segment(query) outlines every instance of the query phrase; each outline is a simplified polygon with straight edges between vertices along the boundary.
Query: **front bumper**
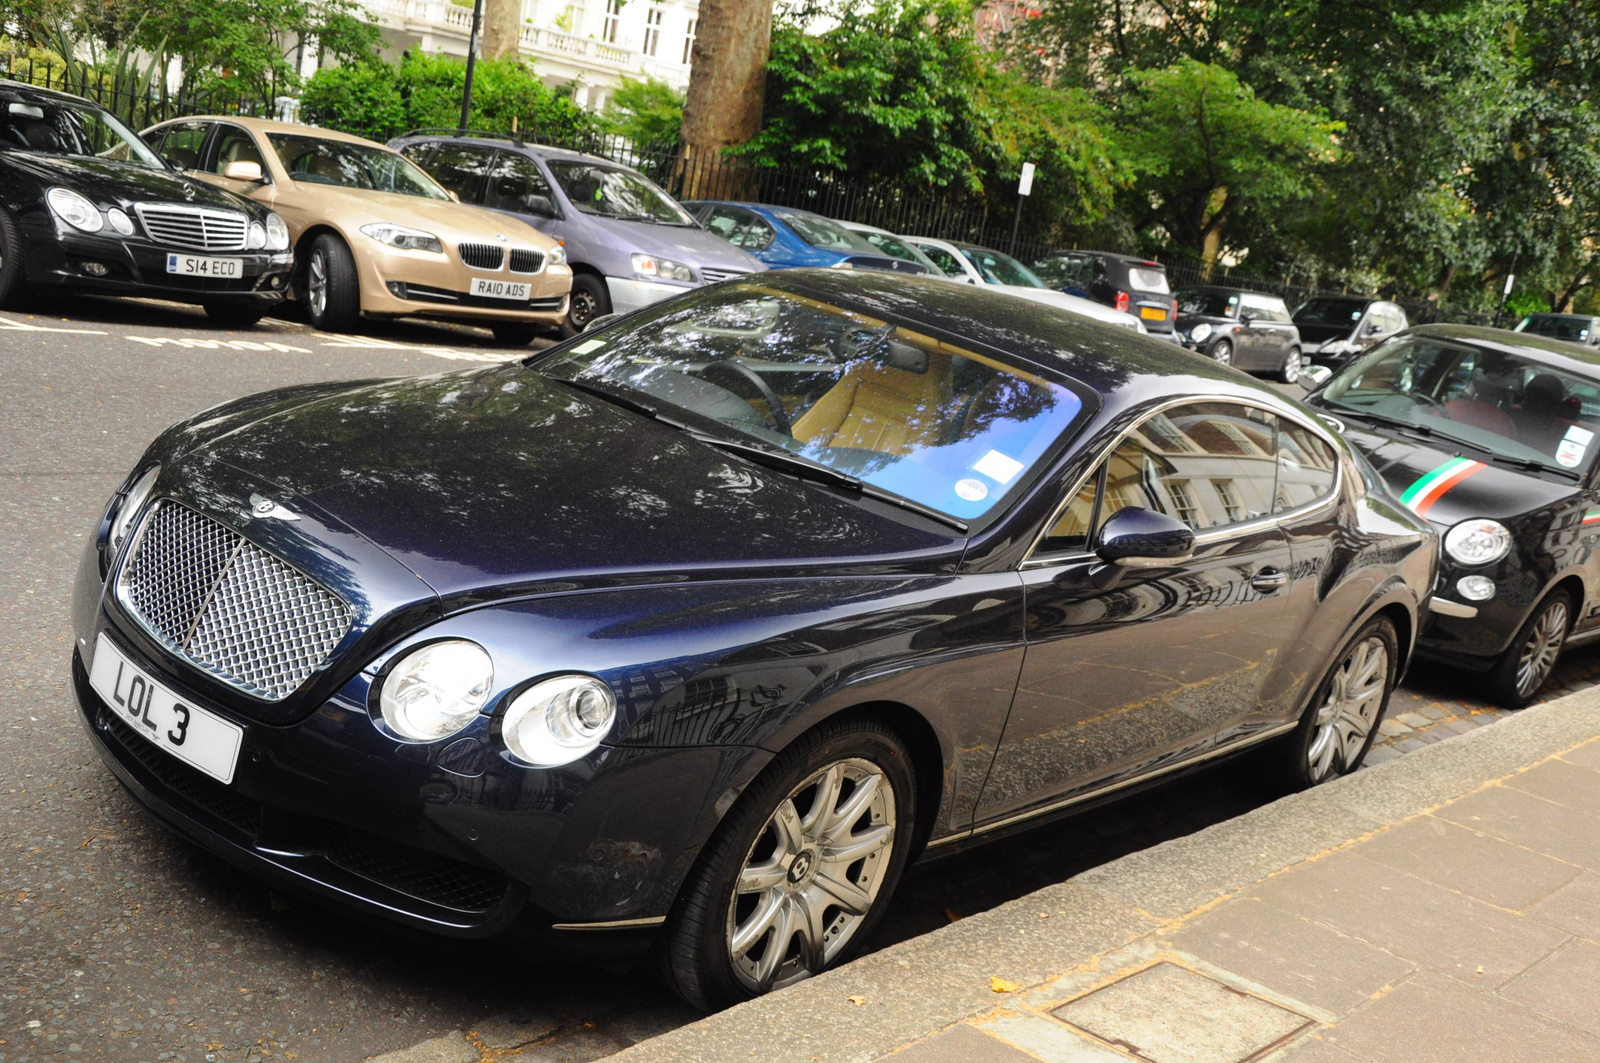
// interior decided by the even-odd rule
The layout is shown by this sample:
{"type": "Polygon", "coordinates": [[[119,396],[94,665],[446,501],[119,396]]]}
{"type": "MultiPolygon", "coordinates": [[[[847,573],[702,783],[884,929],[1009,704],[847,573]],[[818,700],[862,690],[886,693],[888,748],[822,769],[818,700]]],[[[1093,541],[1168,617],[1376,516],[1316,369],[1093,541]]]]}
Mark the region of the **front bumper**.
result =
{"type": "Polygon", "coordinates": [[[681,294],[694,288],[693,284],[676,285],[657,282],[607,276],[606,282],[612,310],[616,314],[624,314],[667,298],[681,294]]]}
{"type": "Polygon", "coordinates": [[[566,315],[572,275],[569,266],[545,264],[537,274],[513,273],[505,263],[496,271],[470,269],[449,255],[392,248],[358,233],[352,245],[360,281],[362,311],[382,315],[421,315],[458,320],[492,322],[556,323],[566,315]],[[529,285],[529,302],[470,295],[474,278],[529,285]]]}
{"type": "Polygon", "coordinates": [[[31,241],[27,256],[27,278],[32,285],[115,295],[152,297],[192,303],[239,300],[271,304],[283,300],[289,288],[292,255],[288,252],[244,251],[199,252],[194,250],[164,247],[139,237],[125,237],[112,233],[85,234],[73,232],[31,241]],[[171,274],[166,271],[170,254],[198,257],[238,259],[241,264],[240,277],[226,279],[171,274]],[[106,271],[101,275],[90,272],[91,264],[97,264],[106,271]]]}
{"type": "Polygon", "coordinates": [[[1486,671],[1510,645],[1543,593],[1545,580],[1507,561],[1476,569],[1466,570],[1448,560],[1443,560],[1427,621],[1418,639],[1418,654],[1471,671],[1486,671]],[[1484,575],[1496,582],[1495,596],[1485,601],[1469,602],[1456,591],[1455,583],[1465,574],[1484,575]]]}

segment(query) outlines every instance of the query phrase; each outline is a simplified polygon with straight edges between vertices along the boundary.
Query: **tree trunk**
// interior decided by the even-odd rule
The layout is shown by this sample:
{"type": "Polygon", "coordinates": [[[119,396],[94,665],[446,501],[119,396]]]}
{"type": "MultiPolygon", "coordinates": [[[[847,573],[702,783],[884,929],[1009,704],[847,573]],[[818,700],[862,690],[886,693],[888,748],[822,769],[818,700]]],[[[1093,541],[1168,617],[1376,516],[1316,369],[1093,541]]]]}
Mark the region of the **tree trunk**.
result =
{"type": "Polygon", "coordinates": [[[773,0],[701,0],[682,128],[683,198],[725,197],[736,194],[732,188],[718,187],[716,162],[724,148],[747,142],[761,130],[766,70],[770,44],[773,0]]]}
{"type": "Polygon", "coordinates": [[[522,0],[484,0],[484,17],[482,54],[485,58],[496,59],[507,57],[515,58],[518,54],[522,19],[522,0]]]}

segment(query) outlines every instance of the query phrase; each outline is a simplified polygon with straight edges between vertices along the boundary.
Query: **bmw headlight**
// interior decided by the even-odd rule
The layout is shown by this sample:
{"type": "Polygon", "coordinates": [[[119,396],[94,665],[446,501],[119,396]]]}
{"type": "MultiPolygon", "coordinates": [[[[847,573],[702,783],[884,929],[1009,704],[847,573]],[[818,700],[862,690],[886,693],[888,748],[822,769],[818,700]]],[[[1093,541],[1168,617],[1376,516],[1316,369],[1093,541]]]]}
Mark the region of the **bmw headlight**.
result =
{"type": "Polygon", "coordinates": [[[518,759],[534,766],[551,767],[566,764],[578,759],[597,747],[613,725],[616,715],[616,701],[611,689],[596,677],[585,675],[564,675],[539,682],[515,698],[504,716],[501,732],[506,747],[518,759]]]}
{"type": "Polygon", "coordinates": [[[137,479],[118,503],[113,499],[114,511],[111,515],[111,522],[107,536],[107,549],[109,554],[114,554],[126,540],[139,513],[154,487],[160,471],[160,465],[152,467],[137,479]]]}
{"type": "Polygon", "coordinates": [[[275,212],[269,212],[266,219],[265,226],[267,241],[267,247],[271,250],[279,251],[288,249],[290,242],[289,230],[283,218],[275,212]]]}
{"type": "Polygon", "coordinates": [[[1488,519],[1472,519],[1455,524],[1444,536],[1444,548],[1452,558],[1464,565],[1480,565],[1494,562],[1504,557],[1510,549],[1511,539],[1509,531],[1499,522],[1488,519]]]}
{"type": "Polygon", "coordinates": [[[567,260],[567,255],[563,246],[558,245],[549,249],[547,256],[547,263],[553,265],[565,264],[567,260]]]}
{"type": "Polygon", "coordinates": [[[474,642],[454,639],[431,643],[409,653],[384,678],[378,702],[386,725],[397,735],[414,741],[431,741],[447,737],[468,725],[478,714],[488,699],[493,681],[493,665],[488,653],[474,642]]]}
{"type": "Polygon", "coordinates": [[[104,226],[104,219],[99,210],[92,202],[82,195],[69,189],[57,187],[48,190],[46,198],[51,208],[60,218],[79,230],[90,233],[99,232],[104,226]]]}
{"type": "Polygon", "coordinates": [[[390,223],[376,223],[361,227],[362,233],[379,242],[402,250],[416,250],[437,253],[443,253],[442,245],[437,237],[430,233],[420,230],[390,223]]]}
{"type": "Polygon", "coordinates": [[[1198,323],[1191,329],[1189,334],[1192,341],[1197,342],[1202,342],[1208,338],[1212,333],[1213,329],[1211,325],[1207,323],[1198,323]]]}
{"type": "Polygon", "coordinates": [[[265,246],[267,240],[267,236],[264,224],[257,222],[251,222],[248,227],[247,244],[247,249],[259,249],[265,246]]]}
{"type": "Polygon", "coordinates": [[[633,268],[636,274],[657,277],[668,280],[693,283],[694,278],[692,271],[688,266],[681,263],[644,254],[635,253],[631,257],[633,268]]]}

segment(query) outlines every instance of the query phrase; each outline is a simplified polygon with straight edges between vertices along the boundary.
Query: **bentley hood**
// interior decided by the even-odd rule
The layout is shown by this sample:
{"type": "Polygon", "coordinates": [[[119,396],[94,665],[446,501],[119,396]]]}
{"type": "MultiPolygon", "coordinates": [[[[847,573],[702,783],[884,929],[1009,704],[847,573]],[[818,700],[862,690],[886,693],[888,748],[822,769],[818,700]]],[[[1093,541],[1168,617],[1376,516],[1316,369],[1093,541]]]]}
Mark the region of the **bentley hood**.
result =
{"type": "Polygon", "coordinates": [[[961,540],[883,516],[834,493],[740,460],[673,429],[514,364],[427,377],[288,390],[212,410],[169,434],[174,448],[199,460],[222,462],[278,487],[287,509],[308,508],[348,527],[402,563],[444,597],[488,597],[534,589],[572,589],[640,578],[686,579],[832,563],[867,571],[937,570],[958,558],[961,540]]]}

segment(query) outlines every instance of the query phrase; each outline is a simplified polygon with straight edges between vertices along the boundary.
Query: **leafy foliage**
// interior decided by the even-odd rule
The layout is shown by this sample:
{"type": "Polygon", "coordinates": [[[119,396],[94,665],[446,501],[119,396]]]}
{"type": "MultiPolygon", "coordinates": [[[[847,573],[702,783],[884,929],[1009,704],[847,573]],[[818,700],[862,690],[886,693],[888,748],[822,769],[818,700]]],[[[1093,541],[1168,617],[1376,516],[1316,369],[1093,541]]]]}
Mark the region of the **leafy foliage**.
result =
{"type": "Polygon", "coordinates": [[[676,146],[680,142],[685,96],[663,81],[652,79],[642,81],[624,78],[621,84],[607,100],[602,118],[602,124],[606,132],[626,137],[636,145],[676,146]]]}

